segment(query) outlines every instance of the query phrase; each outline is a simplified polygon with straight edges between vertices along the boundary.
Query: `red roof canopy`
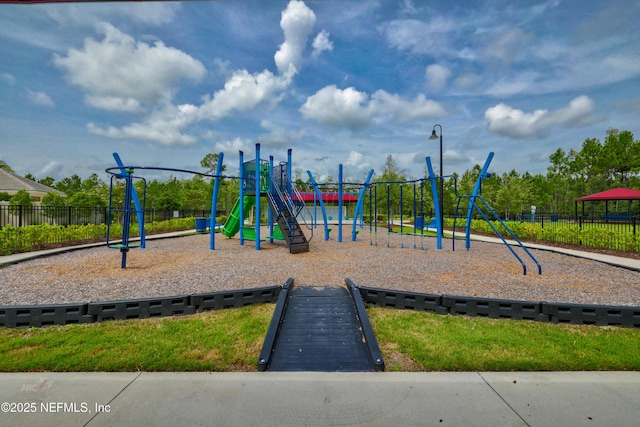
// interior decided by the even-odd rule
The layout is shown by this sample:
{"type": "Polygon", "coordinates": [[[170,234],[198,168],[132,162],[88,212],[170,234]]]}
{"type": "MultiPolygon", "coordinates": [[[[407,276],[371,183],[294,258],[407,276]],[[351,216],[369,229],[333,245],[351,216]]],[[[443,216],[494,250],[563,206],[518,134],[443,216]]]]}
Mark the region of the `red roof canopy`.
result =
{"type": "Polygon", "coordinates": [[[615,188],[613,189],[581,197],[574,199],[574,201],[591,201],[614,200],[640,200],[640,190],[637,190],[625,188],[615,188]]]}
{"type": "MultiPolygon", "coordinates": [[[[338,197],[338,193],[334,192],[329,193],[322,193],[322,199],[324,203],[338,203],[339,199],[338,197]]],[[[312,192],[303,192],[301,194],[303,202],[313,202],[316,195],[316,193],[312,192]]],[[[358,202],[358,196],[353,194],[347,193],[343,193],[342,200],[344,202],[358,202]]]]}

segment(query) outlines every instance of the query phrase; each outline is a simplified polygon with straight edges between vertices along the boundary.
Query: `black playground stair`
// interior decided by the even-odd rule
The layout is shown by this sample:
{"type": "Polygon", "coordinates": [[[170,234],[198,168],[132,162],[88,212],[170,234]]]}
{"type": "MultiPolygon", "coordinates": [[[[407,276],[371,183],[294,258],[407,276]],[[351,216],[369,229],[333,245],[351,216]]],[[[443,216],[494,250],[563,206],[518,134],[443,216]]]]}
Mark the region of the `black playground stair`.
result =
{"type": "Polygon", "coordinates": [[[258,362],[258,371],[310,371],[335,372],[384,371],[384,362],[364,307],[363,301],[359,291],[347,278],[347,287],[324,287],[306,286],[292,287],[293,280],[289,279],[281,292],[258,362]]]}
{"type": "Polygon", "coordinates": [[[276,189],[268,194],[269,203],[272,210],[275,215],[278,224],[291,253],[294,254],[296,253],[309,252],[309,242],[296,218],[297,211],[293,205],[293,202],[285,200],[281,192],[276,189]]]}

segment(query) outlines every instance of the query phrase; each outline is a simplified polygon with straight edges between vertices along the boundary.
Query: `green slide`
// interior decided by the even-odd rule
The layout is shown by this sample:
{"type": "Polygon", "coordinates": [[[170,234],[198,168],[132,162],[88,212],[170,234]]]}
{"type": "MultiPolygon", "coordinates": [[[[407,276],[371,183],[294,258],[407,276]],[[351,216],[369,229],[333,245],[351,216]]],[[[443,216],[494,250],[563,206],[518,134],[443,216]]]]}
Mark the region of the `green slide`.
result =
{"type": "MultiPolygon", "coordinates": [[[[230,215],[227,220],[222,229],[222,232],[225,236],[230,238],[234,236],[239,230],[240,225],[242,221],[239,219],[240,215],[240,199],[238,199],[234,205],[230,215]]],[[[243,211],[245,219],[249,214],[250,209],[253,207],[255,200],[255,196],[244,196],[243,211]]]]}

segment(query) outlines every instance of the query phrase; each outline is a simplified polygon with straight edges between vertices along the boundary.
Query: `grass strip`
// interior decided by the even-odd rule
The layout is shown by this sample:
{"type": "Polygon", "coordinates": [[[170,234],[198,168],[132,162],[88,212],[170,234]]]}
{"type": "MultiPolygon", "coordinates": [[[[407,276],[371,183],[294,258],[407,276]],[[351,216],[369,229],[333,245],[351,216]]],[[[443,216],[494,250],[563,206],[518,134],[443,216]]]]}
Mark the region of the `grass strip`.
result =
{"type": "MultiPolygon", "coordinates": [[[[68,372],[95,371],[119,372],[136,371],[256,371],[256,363],[275,305],[263,304],[245,307],[167,318],[119,321],[27,329],[0,328],[0,372],[34,372],[45,371],[68,372]]],[[[368,312],[389,371],[557,371],[640,370],[640,329],[586,326],[447,315],[371,307],[368,312]]]]}
{"type": "Polygon", "coordinates": [[[386,363],[387,370],[406,371],[565,371],[640,370],[640,354],[638,344],[640,340],[640,329],[560,324],[539,322],[460,316],[442,315],[426,312],[403,311],[372,307],[368,312],[386,363]]]}
{"type": "Polygon", "coordinates": [[[72,325],[25,329],[0,328],[0,372],[54,371],[58,372],[81,371],[256,371],[256,363],[274,308],[274,304],[263,304],[241,308],[207,312],[189,316],[100,322],[83,325],[72,325]]]}

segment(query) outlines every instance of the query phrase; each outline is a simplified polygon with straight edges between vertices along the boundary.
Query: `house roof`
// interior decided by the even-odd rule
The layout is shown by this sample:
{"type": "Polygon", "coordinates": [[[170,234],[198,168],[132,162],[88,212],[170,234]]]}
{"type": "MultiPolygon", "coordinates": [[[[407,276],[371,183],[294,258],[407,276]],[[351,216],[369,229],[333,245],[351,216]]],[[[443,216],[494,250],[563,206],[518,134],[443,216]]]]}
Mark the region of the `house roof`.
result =
{"type": "Polygon", "coordinates": [[[614,200],[640,200],[640,190],[637,190],[625,188],[615,188],[609,190],[585,196],[574,199],[574,201],[591,201],[614,200]]]}
{"type": "Polygon", "coordinates": [[[13,194],[23,189],[30,193],[41,193],[45,194],[52,191],[58,192],[60,194],[64,194],[57,190],[27,178],[18,175],[4,169],[0,169],[0,192],[5,192],[13,194]]]}

